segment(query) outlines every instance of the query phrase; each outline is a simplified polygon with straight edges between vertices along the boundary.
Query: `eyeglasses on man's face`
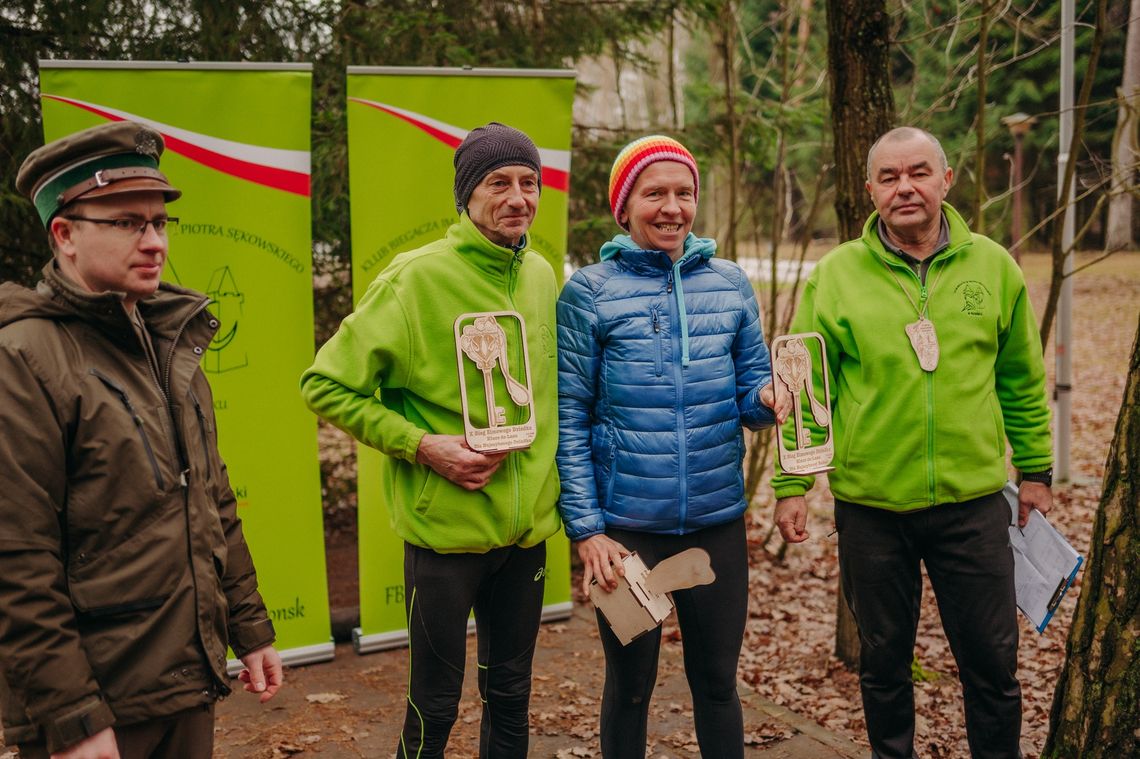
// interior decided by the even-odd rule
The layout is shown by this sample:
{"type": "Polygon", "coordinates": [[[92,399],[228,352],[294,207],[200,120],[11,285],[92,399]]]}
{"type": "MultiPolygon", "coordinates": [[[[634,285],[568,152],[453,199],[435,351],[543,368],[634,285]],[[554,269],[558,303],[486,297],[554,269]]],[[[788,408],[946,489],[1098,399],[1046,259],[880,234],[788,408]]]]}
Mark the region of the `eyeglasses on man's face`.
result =
{"type": "Polygon", "coordinates": [[[128,218],[115,218],[111,219],[97,218],[75,215],[67,215],[62,218],[74,221],[84,221],[107,227],[117,234],[126,237],[140,237],[144,235],[149,224],[160,237],[165,237],[168,225],[177,225],[179,220],[177,217],[160,217],[152,219],[128,218]]]}

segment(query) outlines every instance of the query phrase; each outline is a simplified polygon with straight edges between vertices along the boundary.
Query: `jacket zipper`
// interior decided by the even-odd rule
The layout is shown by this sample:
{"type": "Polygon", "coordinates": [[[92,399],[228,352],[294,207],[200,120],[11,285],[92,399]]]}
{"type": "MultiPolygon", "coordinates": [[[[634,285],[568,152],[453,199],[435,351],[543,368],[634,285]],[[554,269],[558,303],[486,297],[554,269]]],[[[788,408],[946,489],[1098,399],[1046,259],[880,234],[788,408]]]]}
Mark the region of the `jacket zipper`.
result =
{"type": "MultiPolygon", "coordinates": [[[[511,532],[513,541],[517,541],[520,536],[521,502],[521,466],[518,456],[509,454],[513,508],[511,532]]],[[[523,254],[522,250],[515,250],[508,271],[507,294],[513,310],[518,311],[514,296],[519,271],[521,267],[523,254]]],[[[515,366],[525,366],[525,358],[520,355],[515,366]]],[[[527,351],[525,344],[521,346],[523,352],[527,351]]],[[[509,350],[508,346],[504,346],[504,350],[509,350]]]]}
{"type": "MultiPolygon", "coordinates": [[[[926,422],[926,457],[928,504],[932,506],[936,504],[935,447],[934,399],[933,392],[933,372],[925,372],[926,422]]],[[[969,245],[964,243],[936,255],[927,272],[927,279],[931,275],[935,264],[940,264],[944,267],[948,266],[950,257],[969,245]]],[[[898,266],[908,272],[920,285],[919,311],[923,312],[930,294],[924,282],[908,264],[898,266]]],[[[882,258],[889,266],[893,262],[890,257],[882,258]]]]}
{"type": "MultiPolygon", "coordinates": [[[[682,362],[678,360],[673,360],[674,380],[676,402],[674,410],[676,421],[678,448],[679,483],[681,483],[679,495],[679,520],[678,527],[683,531],[687,520],[687,446],[684,416],[684,385],[682,373],[682,362]]],[[[679,342],[679,330],[673,329],[670,338],[670,344],[672,348],[674,358],[678,355],[680,347],[679,342]]],[[[671,293],[673,289],[673,269],[670,269],[667,281],[667,292],[671,293]]]]}
{"type": "MultiPolygon", "coordinates": [[[[190,514],[189,467],[185,449],[185,442],[179,434],[180,429],[176,424],[174,433],[181,467],[181,483],[184,494],[183,514],[187,537],[186,548],[189,565],[193,568],[194,564],[193,536],[194,532],[190,514]]],[[[172,420],[177,419],[169,390],[173,363],[178,344],[189,322],[201,313],[209,303],[204,298],[199,305],[179,326],[170,344],[170,349],[164,365],[160,388],[166,397],[168,412],[172,420]]],[[[224,671],[225,663],[208,662],[216,683],[207,690],[227,695],[230,691],[228,684],[218,672],[219,667],[224,671]]],[[[200,596],[198,573],[192,570],[190,574],[196,600],[200,596]]],[[[200,413],[200,405],[191,390],[191,395],[197,409],[200,413]]],[[[195,623],[201,628],[202,619],[200,612],[195,623]]],[[[199,633],[205,643],[205,633],[199,628],[199,633]]]]}
{"type": "Polygon", "coordinates": [[[167,355],[159,385],[159,389],[165,399],[168,413],[172,422],[172,434],[174,438],[176,453],[179,457],[180,475],[180,483],[185,489],[189,483],[188,477],[189,473],[188,462],[185,451],[185,441],[180,439],[174,406],[169,390],[173,361],[178,344],[189,322],[204,310],[209,303],[204,299],[199,305],[179,326],[170,343],[170,349],[167,355]]]}
{"type": "MultiPolygon", "coordinates": [[[[932,506],[936,504],[935,497],[935,469],[934,465],[935,449],[934,401],[933,390],[933,372],[924,372],[924,386],[926,413],[926,460],[928,499],[928,505],[932,506]]],[[[925,280],[919,278],[909,266],[905,267],[919,283],[920,287],[919,298],[919,305],[920,319],[926,312],[929,293],[925,280]]],[[[925,278],[929,279],[935,262],[932,262],[925,278]]]]}
{"type": "Polygon", "coordinates": [[[655,364],[656,374],[659,378],[663,373],[663,350],[659,309],[654,307],[652,310],[652,325],[654,334],[655,350],[655,364]]]}
{"type": "MultiPolygon", "coordinates": [[[[933,390],[933,372],[924,372],[924,377],[926,400],[927,442],[927,462],[928,496],[929,505],[935,505],[935,476],[934,465],[935,449],[934,401],[933,390]]],[[[924,314],[927,304],[928,290],[923,282],[920,293],[920,308],[924,314]]]]}
{"type": "Polygon", "coordinates": [[[90,368],[89,372],[101,381],[119,397],[132,419],[140,437],[157,484],[160,491],[164,491],[166,487],[155,453],[146,431],[143,420],[137,412],[124,388],[97,368],[90,368]]]}

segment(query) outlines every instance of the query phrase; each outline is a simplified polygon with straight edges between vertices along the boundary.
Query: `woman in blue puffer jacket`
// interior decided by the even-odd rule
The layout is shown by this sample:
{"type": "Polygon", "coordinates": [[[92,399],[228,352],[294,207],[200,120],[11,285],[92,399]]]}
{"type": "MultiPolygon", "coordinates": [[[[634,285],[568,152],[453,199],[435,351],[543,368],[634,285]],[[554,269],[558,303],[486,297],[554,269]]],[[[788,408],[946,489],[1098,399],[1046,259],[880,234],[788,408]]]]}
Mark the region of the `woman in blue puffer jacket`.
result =
{"type": "MultiPolygon", "coordinates": [[[[673,593],[684,644],[685,668],[693,698],[696,733],[703,757],[743,757],[743,727],[735,674],[747,615],[748,572],[742,463],[745,450],[742,425],[755,429],[774,423],[771,366],[753,288],[739,265],[714,259],[716,241],[692,235],[699,183],[696,161],[684,146],[669,137],[651,136],[634,141],[620,152],[610,175],[610,203],[615,219],[626,231],[601,247],[601,263],[578,270],[562,291],[558,304],[560,439],[557,460],[561,481],[560,513],[584,565],[584,590],[596,578],[606,591],[614,589],[621,556],[635,550],[649,567],[692,546],[707,549],[717,578],[713,584],[673,593]]],[[[660,627],[623,647],[599,615],[606,665],[600,732],[603,758],[644,757],[649,704],[656,678],[660,627]]],[[[777,413],[782,421],[791,402],[782,396],[777,413]]]]}

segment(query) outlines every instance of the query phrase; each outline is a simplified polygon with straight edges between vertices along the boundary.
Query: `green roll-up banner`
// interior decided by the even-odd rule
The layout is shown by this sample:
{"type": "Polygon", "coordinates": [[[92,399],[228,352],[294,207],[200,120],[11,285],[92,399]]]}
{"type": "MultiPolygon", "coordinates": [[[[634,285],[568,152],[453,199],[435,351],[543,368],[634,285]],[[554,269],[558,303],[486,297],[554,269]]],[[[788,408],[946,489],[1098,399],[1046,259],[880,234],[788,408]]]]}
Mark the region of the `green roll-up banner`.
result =
{"type": "Polygon", "coordinates": [[[207,294],[221,326],[203,361],[214,394],[219,440],[259,577],[260,588],[277,631],[277,646],[288,665],[326,660],[333,656],[325,563],[316,422],[299,397],[296,380],[313,359],[313,320],[310,176],[311,67],[306,64],[194,64],[40,61],[44,131],[48,141],[106,121],[129,119],[148,124],[163,133],[167,145],[160,168],[184,194],[169,210],[182,221],[171,232],[166,279],[207,294]]]}
{"type": "MultiPolygon", "coordinates": [[[[358,299],[393,256],[440,238],[457,218],[452,195],[454,150],[470,130],[491,121],[502,121],[527,133],[539,147],[543,165],[543,191],[529,240],[561,276],[566,246],[571,118],[575,84],[573,71],[377,67],[349,67],[347,76],[349,173],[351,205],[354,301],[358,299]]],[[[363,653],[405,644],[407,638],[403,586],[403,544],[391,529],[377,476],[380,452],[358,445],[358,485],[361,625],[353,636],[357,652],[363,653]]],[[[550,620],[570,615],[569,543],[561,532],[549,541],[543,619],[550,620]]],[[[454,351],[454,346],[441,346],[441,351],[454,351]]]]}

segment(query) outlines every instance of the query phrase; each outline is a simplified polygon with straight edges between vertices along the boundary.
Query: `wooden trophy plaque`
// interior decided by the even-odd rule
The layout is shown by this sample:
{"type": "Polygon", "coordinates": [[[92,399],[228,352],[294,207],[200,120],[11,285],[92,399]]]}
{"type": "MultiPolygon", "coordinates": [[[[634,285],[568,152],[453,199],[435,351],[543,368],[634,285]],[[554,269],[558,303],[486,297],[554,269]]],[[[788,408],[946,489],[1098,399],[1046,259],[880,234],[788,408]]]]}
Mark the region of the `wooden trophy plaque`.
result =
{"type": "Polygon", "coordinates": [[[617,588],[611,592],[604,591],[594,579],[590,587],[590,597],[596,608],[600,611],[623,646],[661,624],[674,607],[668,592],[709,584],[715,580],[708,553],[704,549],[690,548],[661,561],[650,571],[635,551],[622,559],[625,575],[617,577],[617,588]]]}
{"type": "Polygon", "coordinates": [[[830,408],[830,392],[824,339],[818,332],[784,335],[773,341],[772,349],[774,374],[778,383],[776,391],[785,390],[791,395],[793,403],[792,419],[795,429],[795,448],[788,449],[782,427],[777,429],[778,453],[781,467],[786,474],[811,475],[833,470],[831,463],[834,453],[834,441],[830,408]],[[824,431],[823,441],[813,445],[811,431],[805,425],[803,398],[805,394],[812,419],[816,425],[824,431]],[[822,379],[822,401],[816,397],[812,343],[818,348],[819,375],[822,379]]]}
{"type": "Polygon", "coordinates": [[[454,321],[454,328],[461,400],[466,442],[473,450],[487,452],[527,448],[536,438],[536,419],[524,319],[514,310],[463,314],[454,321]],[[470,363],[482,374],[481,390],[486,404],[486,426],[479,426],[473,418],[469,402],[468,383],[470,363]],[[523,382],[513,376],[508,358],[508,344],[506,331],[499,320],[516,322],[519,342],[522,346],[523,382]],[[496,368],[501,377],[510,403],[524,410],[523,421],[509,425],[505,400],[502,406],[496,392],[496,368]]]}

